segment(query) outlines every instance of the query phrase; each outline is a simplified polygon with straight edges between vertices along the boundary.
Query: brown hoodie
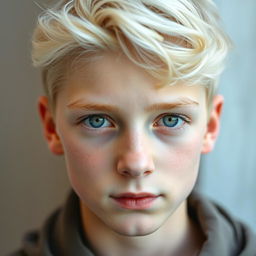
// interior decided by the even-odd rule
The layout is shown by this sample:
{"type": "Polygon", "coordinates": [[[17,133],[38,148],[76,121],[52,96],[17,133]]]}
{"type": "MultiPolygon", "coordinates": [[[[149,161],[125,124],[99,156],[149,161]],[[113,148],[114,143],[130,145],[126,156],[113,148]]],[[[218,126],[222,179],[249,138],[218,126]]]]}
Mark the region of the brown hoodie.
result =
{"type": "MultiPolygon", "coordinates": [[[[206,238],[206,239],[198,255],[201,256],[256,256],[256,237],[247,226],[233,219],[224,209],[195,192],[193,192],[188,199],[188,210],[189,214],[200,226],[206,238]]],[[[49,217],[41,230],[36,232],[32,232],[25,236],[23,244],[23,249],[9,256],[95,256],[91,250],[89,243],[83,236],[81,221],[79,210],[79,200],[75,193],[72,192],[63,208],[59,209],[49,217]]]]}

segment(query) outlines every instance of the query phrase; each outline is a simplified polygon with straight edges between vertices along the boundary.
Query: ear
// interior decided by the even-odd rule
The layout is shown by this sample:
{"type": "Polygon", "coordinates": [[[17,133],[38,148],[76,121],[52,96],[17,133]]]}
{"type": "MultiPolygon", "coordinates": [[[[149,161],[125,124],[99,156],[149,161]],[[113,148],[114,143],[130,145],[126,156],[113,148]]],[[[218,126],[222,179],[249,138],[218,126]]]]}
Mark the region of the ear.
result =
{"type": "Polygon", "coordinates": [[[223,96],[219,95],[215,95],[217,96],[214,96],[212,109],[209,115],[207,126],[207,129],[204,138],[202,152],[204,154],[211,152],[213,149],[217,138],[219,133],[220,127],[220,119],[224,102],[223,96]]]}
{"type": "Polygon", "coordinates": [[[43,128],[44,135],[47,141],[48,145],[49,148],[51,152],[57,155],[61,155],[64,153],[62,145],[59,137],[57,133],[55,123],[52,112],[51,112],[48,101],[47,97],[43,96],[40,96],[38,100],[38,109],[41,120],[41,121],[43,128]]]}

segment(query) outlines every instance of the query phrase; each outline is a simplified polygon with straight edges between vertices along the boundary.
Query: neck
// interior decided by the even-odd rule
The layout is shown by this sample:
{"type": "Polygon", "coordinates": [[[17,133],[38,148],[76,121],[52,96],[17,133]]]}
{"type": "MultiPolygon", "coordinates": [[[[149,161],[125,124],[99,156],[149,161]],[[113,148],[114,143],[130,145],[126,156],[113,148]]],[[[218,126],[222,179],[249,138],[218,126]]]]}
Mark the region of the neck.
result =
{"type": "Polygon", "coordinates": [[[83,228],[85,235],[90,242],[94,251],[97,256],[116,256],[121,255],[126,256],[130,255],[137,256],[153,256],[158,255],[165,256],[170,255],[181,256],[196,256],[203,242],[203,237],[194,223],[189,218],[187,214],[187,205],[185,201],[178,208],[159,229],[151,234],[144,236],[127,236],[121,235],[112,230],[107,226],[85,206],[81,202],[81,212],[83,223],[83,228]]]}

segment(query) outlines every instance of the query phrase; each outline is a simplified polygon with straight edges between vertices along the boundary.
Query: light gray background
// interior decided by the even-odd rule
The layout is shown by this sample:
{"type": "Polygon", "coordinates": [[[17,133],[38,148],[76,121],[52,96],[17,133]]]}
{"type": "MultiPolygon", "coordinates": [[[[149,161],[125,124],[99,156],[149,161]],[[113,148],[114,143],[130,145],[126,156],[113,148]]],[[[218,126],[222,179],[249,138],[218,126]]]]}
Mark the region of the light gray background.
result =
{"type": "Polygon", "coordinates": [[[223,75],[221,80],[220,91],[225,97],[225,104],[222,119],[222,126],[220,136],[214,151],[210,154],[203,157],[201,164],[201,174],[199,188],[206,194],[219,201],[227,208],[250,225],[256,232],[256,135],[256,31],[256,0],[234,0],[230,1],[224,0],[216,0],[226,29],[234,42],[234,48],[230,56],[227,68],[223,75]]]}
{"type": "MultiPolygon", "coordinates": [[[[1,0],[0,17],[1,38],[0,57],[1,90],[0,97],[0,162],[1,166],[0,179],[0,198],[1,202],[0,227],[0,255],[5,255],[20,245],[22,234],[29,229],[39,227],[47,215],[55,208],[62,203],[69,189],[63,158],[52,156],[48,151],[42,135],[36,108],[36,99],[41,93],[41,84],[39,72],[32,68],[30,61],[30,40],[36,17],[40,10],[32,0],[1,0]]],[[[256,94],[256,53],[255,49],[256,35],[256,0],[231,0],[217,0],[223,18],[225,27],[233,39],[235,46],[229,60],[228,66],[221,81],[221,92],[225,97],[226,101],[223,116],[222,132],[217,143],[215,152],[203,158],[199,189],[227,207],[256,230],[256,205],[255,201],[256,187],[256,135],[256,102],[255,98],[256,94]]],[[[39,4],[47,1],[37,0],[39,4]]]]}

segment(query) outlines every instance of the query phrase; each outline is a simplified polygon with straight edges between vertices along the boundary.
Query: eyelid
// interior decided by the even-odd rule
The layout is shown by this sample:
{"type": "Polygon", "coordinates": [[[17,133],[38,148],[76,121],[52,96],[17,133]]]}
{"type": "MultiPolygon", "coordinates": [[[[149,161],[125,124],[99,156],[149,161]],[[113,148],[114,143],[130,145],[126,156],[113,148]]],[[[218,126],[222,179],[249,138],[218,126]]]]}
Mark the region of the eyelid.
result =
{"type": "Polygon", "coordinates": [[[180,118],[186,122],[189,123],[191,122],[191,119],[186,115],[178,113],[165,113],[161,114],[160,116],[158,116],[156,120],[158,121],[162,118],[166,116],[171,116],[180,118]]]}
{"type": "Polygon", "coordinates": [[[87,127],[87,129],[95,130],[104,129],[112,127],[115,127],[113,119],[108,116],[108,115],[101,113],[97,113],[93,114],[90,114],[83,116],[79,118],[78,117],[77,123],[87,127]],[[104,118],[110,123],[111,123],[112,126],[107,127],[103,127],[95,128],[87,126],[81,122],[83,122],[83,121],[90,117],[94,117],[92,116],[99,116],[104,118]]]}

